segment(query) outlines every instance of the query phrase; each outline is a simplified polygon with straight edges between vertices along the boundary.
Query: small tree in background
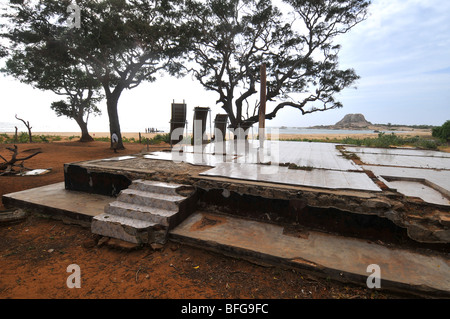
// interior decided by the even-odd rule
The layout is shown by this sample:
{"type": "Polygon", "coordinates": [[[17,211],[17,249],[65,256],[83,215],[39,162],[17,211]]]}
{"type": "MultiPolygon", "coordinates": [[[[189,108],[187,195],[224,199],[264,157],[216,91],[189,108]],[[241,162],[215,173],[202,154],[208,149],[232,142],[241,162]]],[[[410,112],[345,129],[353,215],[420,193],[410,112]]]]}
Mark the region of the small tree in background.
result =
{"type": "Polygon", "coordinates": [[[74,60],[61,58],[55,59],[58,53],[56,48],[51,45],[42,48],[35,48],[20,52],[13,52],[6,63],[6,67],[3,71],[8,74],[13,76],[24,83],[29,84],[38,89],[51,91],[58,95],[66,97],[66,100],[51,103],[51,108],[55,111],[58,116],[66,116],[76,121],[82,131],[80,142],[88,142],[94,139],[89,135],[87,126],[88,120],[90,114],[99,115],[101,112],[96,105],[103,97],[100,93],[101,86],[89,72],[74,60]]]}
{"type": "Polygon", "coordinates": [[[450,141],[450,120],[447,120],[442,126],[433,128],[432,131],[432,136],[447,141],[447,142],[450,141]]]}
{"type": "Polygon", "coordinates": [[[66,101],[62,100],[54,102],[52,102],[51,107],[55,112],[59,116],[65,116],[71,118],[75,120],[79,126],[81,130],[81,136],[80,141],[85,142],[94,141],[88,131],[88,127],[87,125],[90,114],[97,115],[101,114],[101,112],[93,102],[92,98],[80,98],[80,99],[76,96],[69,96],[66,101]]]}

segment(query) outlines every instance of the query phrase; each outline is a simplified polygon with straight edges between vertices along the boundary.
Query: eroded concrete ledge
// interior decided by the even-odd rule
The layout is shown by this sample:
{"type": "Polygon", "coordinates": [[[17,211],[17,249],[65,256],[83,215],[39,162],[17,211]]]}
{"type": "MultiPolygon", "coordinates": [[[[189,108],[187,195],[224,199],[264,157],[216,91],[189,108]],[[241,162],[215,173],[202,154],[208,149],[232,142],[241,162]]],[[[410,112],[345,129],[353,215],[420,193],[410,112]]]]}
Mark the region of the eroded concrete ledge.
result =
{"type": "Polygon", "coordinates": [[[431,296],[441,296],[450,297],[450,264],[446,255],[437,253],[422,254],[408,250],[394,249],[363,240],[334,236],[317,232],[309,231],[302,236],[294,236],[287,234],[282,226],[228,216],[198,212],[189,217],[181,224],[170,232],[170,240],[177,241],[252,260],[259,260],[269,263],[284,264],[291,267],[296,267],[337,280],[359,284],[364,286],[369,275],[366,268],[372,264],[378,264],[381,270],[381,289],[431,296]]]}
{"type": "Polygon", "coordinates": [[[103,212],[105,206],[115,199],[112,197],[95,194],[90,194],[81,192],[66,190],[63,182],[3,195],[2,200],[5,207],[15,207],[36,213],[51,216],[51,217],[86,227],[90,227],[92,217],[97,215],[103,212]]]}
{"type": "MultiPolygon", "coordinates": [[[[446,206],[426,203],[419,199],[409,198],[397,192],[386,190],[382,192],[374,192],[339,190],[321,190],[305,187],[278,185],[267,183],[252,182],[221,178],[207,177],[201,176],[196,179],[195,186],[209,193],[224,193],[224,196],[212,196],[213,200],[208,200],[209,194],[202,197],[206,199],[206,205],[212,206],[217,205],[219,211],[233,207],[233,201],[226,201],[230,194],[248,195],[257,198],[267,199],[275,201],[287,201],[295,203],[289,213],[293,222],[296,214],[306,207],[325,208],[332,208],[340,211],[363,215],[375,215],[389,220],[397,226],[407,229],[410,238],[421,243],[450,243],[450,207],[446,206]]],[[[232,211],[223,211],[228,214],[232,211]]]]}

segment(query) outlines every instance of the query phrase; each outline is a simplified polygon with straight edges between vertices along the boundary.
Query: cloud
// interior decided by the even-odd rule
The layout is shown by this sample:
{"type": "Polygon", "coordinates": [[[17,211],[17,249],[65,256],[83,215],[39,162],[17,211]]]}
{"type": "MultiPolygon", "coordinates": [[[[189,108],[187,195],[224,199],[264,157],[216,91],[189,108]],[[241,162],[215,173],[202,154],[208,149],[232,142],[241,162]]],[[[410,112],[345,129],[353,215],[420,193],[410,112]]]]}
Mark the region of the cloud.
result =
{"type": "Polygon", "coordinates": [[[446,67],[450,61],[450,26],[447,13],[450,12],[450,1],[443,1],[431,0],[427,1],[407,0],[375,0],[370,8],[370,15],[368,19],[353,29],[342,39],[344,58],[344,62],[365,66],[372,71],[378,69],[382,72],[392,70],[412,68],[425,70],[429,70],[429,64],[435,69],[443,68],[443,60],[447,60],[446,67]]]}
{"type": "Polygon", "coordinates": [[[425,74],[450,74],[450,67],[446,67],[446,68],[439,69],[430,71],[428,72],[423,73],[425,74]]]}
{"type": "Polygon", "coordinates": [[[450,118],[449,92],[450,74],[450,25],[448,21],[450,9],[450,1],[428,0],[374,0],[370,8],[370,15],[367,20],[357,26],[339,40],[342,45],[340,58],[341,66],[354,68],[361,77],[357,84],[358,90],[345,90],[342,95],[344,109],[361,108],[361,112],[371,114],[374,122],[382,123],[387,118],[389,122],[402,123],[407,117],[410,124],[441,124],[442,118],[450,118]]]}

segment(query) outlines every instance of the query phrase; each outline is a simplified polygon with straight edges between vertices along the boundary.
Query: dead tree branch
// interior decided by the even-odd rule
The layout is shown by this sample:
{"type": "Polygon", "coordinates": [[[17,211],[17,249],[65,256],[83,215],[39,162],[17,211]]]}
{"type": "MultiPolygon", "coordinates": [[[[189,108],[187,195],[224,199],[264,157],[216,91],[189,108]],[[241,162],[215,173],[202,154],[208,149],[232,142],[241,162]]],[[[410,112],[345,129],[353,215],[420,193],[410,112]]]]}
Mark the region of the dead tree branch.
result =
{"type": "Polygon", "coordinates": [[[18,149],[16,145],[14,145],[14,148],[8,147],[6,149],[12,152],[11,158],[10,160],[6,160],[3,156],[0,155],[4,162],[0,164],[0,176],[8,174],[14,172],[14,167],[19,167],[22,169],[31,170],[31,169],[24,167],[24,161],[25,161],[43,152],[39,151],[34,153],[28,156],[20,158],[16,157],[18,156],[18,149]],[[20,164],[16,164],[17,162],[21,162],[20,164]]]}
{"type": "Polygon", "coordinates": [[[17,117],[17,113],[15,116],[15,118],[23,122],[26,127],[27,127],[29,136],[29,142],[32,143],[32,135],[31,131],[32,127],[30,125],[29,121],[26,121],[22,119],[17,117]]]}

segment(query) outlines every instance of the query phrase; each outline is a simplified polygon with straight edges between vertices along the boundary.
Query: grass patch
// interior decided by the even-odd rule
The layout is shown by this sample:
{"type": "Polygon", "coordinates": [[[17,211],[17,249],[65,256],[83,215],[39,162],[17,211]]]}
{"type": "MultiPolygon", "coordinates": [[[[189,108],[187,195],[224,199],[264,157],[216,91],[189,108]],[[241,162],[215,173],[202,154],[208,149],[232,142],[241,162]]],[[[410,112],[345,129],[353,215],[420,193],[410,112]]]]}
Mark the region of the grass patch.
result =
{"type": "MultiPolygon", "coordinates": [[[[9,135],[5,133],[0,134],[0,143],[5,144],[18,144],[29,143],[29,134],[24,132],[22,132],[17,134],[17,140],[14,135],[15,134],[9,135]]],[[[32,135],[32,141],[36,143],[48,143],[62,140],[62,137],[58,135],[32,135]]]]}
{"type": "MultiPolygon", "coordinates": [[[[148,138],[144,137],[141,138],[141,144],[147,144],[152,145],[162,143],[160,142],[170,143],[170,134],[168,133],[166,134],[158,134],[152,138],[148,138]]],[[[139,139],[133,138],[135,137],[128,138],[124,136],[122,136],[122,142],[125,143],[139,143],[139,139]]],[[[109,142],[110,142],[110,138],[108,137],[98,137],[93,139],[96,141],[109,142]]]]}
{"type": "Polygon", "coordinates": [[[168,133],[164,134],[158,134],[152,138],[144,138],[142,139],[142,143],[152,145],[163,143],[165,143],[169,144],[170,142],[170,134],[168,133]]]}
{"type": "Polygon", "coordinates": [[[347,144],[359,146],[363,146],[381,148],[385,148],[403,146],[412,146],[420,149],[433,150],[438,150],[439,146],[443,145],[443,141],[435,138],[427,138],[418,136],[410,137],[408,136],[404,137],[394,134],[396,133],[386,134],[382,132],[378,134],[378,137],[371,138],[361,138],[347,137],[340,139],[333,138],[333,139],[325,138],[327,139],[314,139],[316,140],[308,139],[284,139],[285,141],[322,142],[342,144],[347,144]]]}
{"type": "Polygon", "coordinates": [[[96,141],[106,142],[110,142],[110,138],[108,137],[97,137],[93,139],[96,141]]]}

